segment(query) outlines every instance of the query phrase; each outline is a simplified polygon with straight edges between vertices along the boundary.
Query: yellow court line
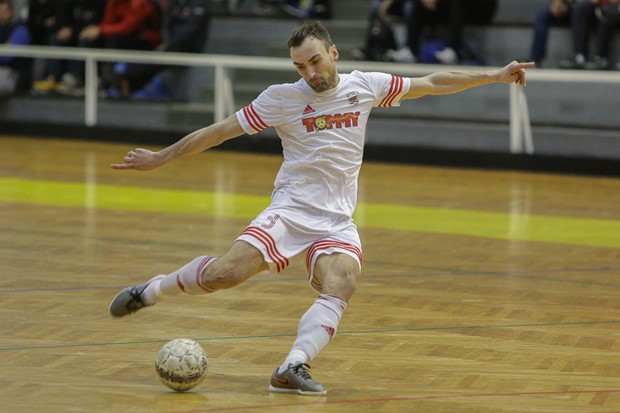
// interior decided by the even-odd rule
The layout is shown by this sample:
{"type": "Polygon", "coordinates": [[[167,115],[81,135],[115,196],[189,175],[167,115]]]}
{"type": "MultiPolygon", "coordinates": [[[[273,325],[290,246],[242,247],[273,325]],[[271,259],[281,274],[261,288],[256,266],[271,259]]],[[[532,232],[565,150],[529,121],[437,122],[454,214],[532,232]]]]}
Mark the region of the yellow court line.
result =
{"type": "MultiPolygon", "coordinates": [[[[462,235],[509,240],[534,241],[620,249],[620,221],[609,220],[510,213],[370,203],[359,203],[354,220],[361,227],[407,231],[462,235]]],[[[269,204],[270,197],[241,194],[111,185],[35,180],[16,178],[0,178],[0,201],[5,202],[70,207],[125,210],[129,211],[185,213],[234,218],[252,219],[269,204]]]]}

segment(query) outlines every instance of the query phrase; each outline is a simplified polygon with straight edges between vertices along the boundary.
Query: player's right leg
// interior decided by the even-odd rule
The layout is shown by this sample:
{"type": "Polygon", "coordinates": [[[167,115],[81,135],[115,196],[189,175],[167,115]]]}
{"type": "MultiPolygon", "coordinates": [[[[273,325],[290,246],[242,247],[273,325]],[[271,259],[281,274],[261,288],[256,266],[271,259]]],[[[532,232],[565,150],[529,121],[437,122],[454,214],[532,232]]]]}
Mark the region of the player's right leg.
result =
{"type": "Polygon", "coordinates": [[[243,282],[253,275],[265,270],[269,266],[265,263],[262,253],[251,245],[243,241],[236,241],[228,252],[218,259],[208,256],[198,257],[178,270],[166,275],[159,275],[140,285],[129,287],[118,293],[109,306],[109,311],[112,316],[117,317],[125,316],[135,312],[146,306],[151,306],[165,297],[183,293],[194,295],[210,293],[220,289],[231,288],[243,282]]]}

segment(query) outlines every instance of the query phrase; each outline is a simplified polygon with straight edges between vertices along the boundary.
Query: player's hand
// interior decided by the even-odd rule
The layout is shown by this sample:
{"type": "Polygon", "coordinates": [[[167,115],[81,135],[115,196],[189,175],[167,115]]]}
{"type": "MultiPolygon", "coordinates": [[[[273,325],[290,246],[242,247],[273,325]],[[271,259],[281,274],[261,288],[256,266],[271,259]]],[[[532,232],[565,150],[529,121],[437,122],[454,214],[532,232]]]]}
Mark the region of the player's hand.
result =
{"type": "Polygon", "coordinates": [[[159,152],[154,152],[146,149],[138,148],[128,152],[124,159],[123,158],[124,163],[118,164],[111,164],[111,168],[121,170],[132,169],[144,171],[154,169],[164,164],[165,161],[159,152]]]}
{"type": "Polygon", "coordinates": [[[521,63],[514,61],[509,64],[500,70],[498,76],[498,81],[509,84],[516,83],[522,86],[526,86],[526,69],[535,67],[535,62],[527,62],[521,63]]]}

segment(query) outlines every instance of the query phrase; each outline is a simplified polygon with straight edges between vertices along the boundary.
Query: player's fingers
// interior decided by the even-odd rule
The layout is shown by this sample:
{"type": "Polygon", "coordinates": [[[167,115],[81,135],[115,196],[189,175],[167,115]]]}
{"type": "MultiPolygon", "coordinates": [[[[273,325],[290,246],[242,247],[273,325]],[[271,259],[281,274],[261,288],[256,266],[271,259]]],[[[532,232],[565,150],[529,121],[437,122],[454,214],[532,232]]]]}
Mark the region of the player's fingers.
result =
{"type": "Polygon", "coordinates": [[[526,86],[526,73],[525,69],[521,69],[519,76],[520,82],[520,83],[522,86],[526,86]]]}
{"type": "Polygon", "coordinates": [[[519,73],[518,72],[515,76],[515,83],[519,85],[524,86],[524,80],[523,76],[519,73]]]}

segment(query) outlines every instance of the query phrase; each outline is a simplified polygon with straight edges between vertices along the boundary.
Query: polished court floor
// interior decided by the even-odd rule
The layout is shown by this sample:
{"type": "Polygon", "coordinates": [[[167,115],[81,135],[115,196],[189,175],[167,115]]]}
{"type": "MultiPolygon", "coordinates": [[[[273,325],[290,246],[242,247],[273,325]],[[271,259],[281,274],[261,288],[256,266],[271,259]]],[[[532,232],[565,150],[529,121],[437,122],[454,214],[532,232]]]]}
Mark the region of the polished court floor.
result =
{"type": "Polygon", "coordinates": [[[131,145],[0,135],[0,370],[0,411],[5,412],[472,412],[620,412],[620,179],[366,163],[362,170],[358,211],[355,216],[364,246],[364,273],[332,343],[311,363],[313,377],[329,389],[325,398],[267,393],[270,374],[286,354],[295,336],[298,319],[315,298],[300,261],[275,278],[255,277],[240,287],[203,297],[177,296],[123,320],[112,319],[107,312],[108,303],[120,288],[174,270],[200,254],[221,255],[250,220],[267,204],[281,157],[214,151],[179,160],[152,172],[112,171],[108,164],[120,161],[131,145]],[[176,336],[197,340],[209,355],[209,374],[201,386],[186,394],[173,393],[159,382],[152,364],[159,347],[176,336]]]}

